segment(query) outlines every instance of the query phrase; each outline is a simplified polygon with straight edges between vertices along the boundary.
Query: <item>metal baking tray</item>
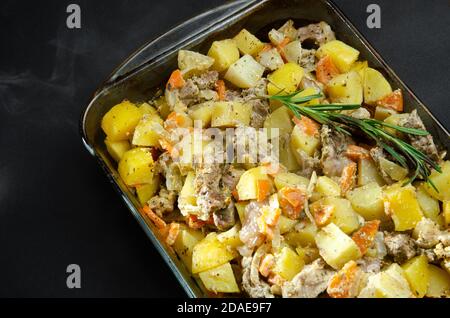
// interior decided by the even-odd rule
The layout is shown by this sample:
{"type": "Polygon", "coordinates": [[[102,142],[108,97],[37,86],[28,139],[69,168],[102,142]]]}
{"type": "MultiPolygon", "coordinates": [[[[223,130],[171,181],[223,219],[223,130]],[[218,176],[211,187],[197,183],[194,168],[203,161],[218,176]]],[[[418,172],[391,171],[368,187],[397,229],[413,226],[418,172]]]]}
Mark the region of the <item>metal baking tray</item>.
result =
{"type": "Polygon", "coordinates": [[[97,161],[114,187],[121,196],[127,207],[170,267],[189,297],[211,297],[192,276],[161,236],[151,221],[138,211],[140,206],[135,197],[119,177],[116,162],[108,155],[104,143],[105,136],[100,127],[102,117],[112,106],[126,99],[136,102],[148,101],[156,94],[173,69],[177,67],[177,53],[179,49],[191,49],[206,53],[213,40],[228,38],[232,34],[236,34],[244,27],[262,39],[266,39],[268,30],[281,26],[287,19],[293,19],[298,27],[311,23],[325,21],[331,25],[337,37],[360,51],[360,58],[368,61],[370,65],[383,73],[393,87],[402,89],[407,112],[416,109],[438,145],[443,149],[450,149],[449,133],[424,105],[398,77],[369,43],[363,37],[336,6],[329,0],[250,0],[232,2],[201,14],[183,23],[161,36],[151,41],[138,50],[122,63],[98,89],[82,114],[80,122],[82,141],[89,152],[97,161]]]}

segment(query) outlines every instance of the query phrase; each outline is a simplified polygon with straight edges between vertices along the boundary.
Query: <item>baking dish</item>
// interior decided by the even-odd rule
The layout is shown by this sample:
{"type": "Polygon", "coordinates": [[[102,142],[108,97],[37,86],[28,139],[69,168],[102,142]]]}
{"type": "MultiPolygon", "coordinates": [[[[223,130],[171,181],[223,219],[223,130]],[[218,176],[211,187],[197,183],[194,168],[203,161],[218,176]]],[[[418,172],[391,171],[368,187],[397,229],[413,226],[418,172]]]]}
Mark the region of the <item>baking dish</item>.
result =
{"type": "Polygon", "coordinates": [[[379,70],[390,82],[392,86],[403,90],[406,111],[416,109],[439,146],[444,149],[449,149],[449,133],[386,64],[380,56],[352,25],[332,2],[325,0],[265,0],[263,1],[236,1],[211,10],[189,20],[147,44],[133,54],[121,65],[113,73],[99,88],[82,114],[80,122],[80,130],[85,147],[94,156],[117,191],[121,196],[131,212],[172,270],[189,297],[205,297],[210,296],[192,276],[163,239],[151,221],[139,212],[139,204],[135,197],[119,177],[114,160],[108,155],[104,143],[104,135],[100,127],[101,118],[112,106],[126,99],[136,102],[149,100],[160,92],[161,85],[172,69],[176,68],[178,49],[190,49],[204,53],[214,40],[226,38],[231,34],[237,33],[240,29],[245,28],[261,38],[273,27],[277,28],[287,19],[293,19],[298,27],[314,22],[325,21],[331,25],[338,38],[359,50],[362,58],[368,61],[371,66],[379,70]]]}

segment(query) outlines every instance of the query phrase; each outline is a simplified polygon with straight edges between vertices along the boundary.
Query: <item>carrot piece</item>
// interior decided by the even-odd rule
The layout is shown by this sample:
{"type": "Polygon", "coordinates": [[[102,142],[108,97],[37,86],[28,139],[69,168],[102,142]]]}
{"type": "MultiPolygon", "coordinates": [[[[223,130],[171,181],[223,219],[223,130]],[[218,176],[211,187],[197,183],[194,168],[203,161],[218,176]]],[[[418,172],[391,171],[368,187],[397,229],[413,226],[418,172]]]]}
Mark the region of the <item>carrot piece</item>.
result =
{"type": "Polygon", "coordinates": [[[330,279],[327,291],[328,295],[333,298],[347,298],[354,297],[353,293],[358,292],[359,279],[361,271],[355,261],[350,261],[345,264],[343,268],[330,279]]]}
{"type": "Polygon", "coordinates": [[[280,195],[279,202],[284,214],[288,217],[292,219],[297,219],[300,215],[300,214],[303,209],[306,198],[306,195],[304,191],[298,188],[284,187],[279,192],[280,195]]]}
{"type": "Polygon", "coordinates": [[[226,90],[225,82],[222,80],[217,80],[215,84],[215,88],[218,94],[218,97],[220,101],[221,101],[225,100],[225,96],[226,90]]]}
{"type": "Polygon", "coordinates": [[[160,144],[162,149],[166,150],[170,155],[173,159],[174,158],[178,157],[179,153],[177,149],[175,147],[174,148],[170,142],[163,138],[162,137],[159,141],[159,145],[160,144]]]}
{"type": "Polygon", "coordinates": [[[339,70],[335,65],[332,60],[330,56],[327,55],[322,58],[321,58],[317,64],[316,69],[316,76],[318,81],[324,84],[326,84],[334,77],[340,74],[339,70]]]}
{"type": "Polygon", "coordinates": [[[348,145],[346,150],[345,155],[350,159],[356,161],[360,159],[366,159],[370,157],[370,154],[368,150],[362,147],[355,145],[348,145]]]}
{"type": "Polygon", "coordinates": [[[377,220],[372,220],[374,221],[369,221],[364,224],[359,230],[355,232],[352,236],[353,241],[355,242],[360,250],[362,255],[364,255],[373,243],[375,236],[378,231],[379,226],[381,221],[377,220]]]}
{"type": "Polygon", "coordinates": [[[261,180],[257,180],[257,201],[260,202],[264,201],[270,193],[271,187],[269,180],[263,180],[265,179],[261,180]]]}
{"type": "Polygon", "coordinates": [[[268,226],[275,227],[278,222],[281,214],[281,210],[278,208],[270,208],[268,207],[264,209],[263,216],[265,222],[268,226]]]}
{"type": "Polygon", "coordinates": [[[205,226],[209,224],[209,225],[214,224],[213,216],[210,217],[209,220],[205,221],[198,219],[198,217],[197,216],[193,214],[189,214],[186,218],[186,222],[189,227],[193,229],[200,229],[205,226]]]}
{"type": "Polygon", "coordinates": [[[354,183],[355,177],[356,177],[357,165],[355,162],[351,162],[343,169],[342,174],[340,181],[340,186],[342,194],[345,195],[352,187],[354,183]]]}
{"type": "Polygon", "coordinates": [[[237,189],[234,189],[231,193],[234,198],[236,201],[240,201],[239,199],[239,195],[237,189]]]}
{"type": "Polygon", "coordinates": [[[307,135],[311,136],[315,136],[319,134],[319,130],[320,126],[318,123],[311,119],[305,116],[301,116],[300,120],[298,117],[293,117],[293,122],[303,130],[307,135]]]}
{"type": "Polygon", "coordinates": [[[265,44],[263,48],[262,48],[260,52],[263,53],[261,52],[266,52],[272,49],[273,47],[272,45],[267,43],[268,44],[265,44]]]}
{"type": "Polygon", "coordinates": [[[174,71],[173,71],[167,83],[166,88],[171,91],[171,90],[183,87],[185,85],[185,81],[183,78],[182,72],[178,69],[174,71]]]}
{"type": "Polygon", "coordinates": [[[161,230],[165,230],[167,227],[167,225],[165,221],[161,219],[158,215],[151,210],[148,205],[144,205],[142,208],[142,212],[154,223],[157,228],[161,230]]]}
{"type": "Polygon", "coordinates": [[[176,242],[175,241],[177,238],[180,231],[180,224],[175,222],[172,222],[169,227],[168,232],[166,239],[166,243],[171,246],[172,245],[176,242]]]}
{"type": "Polygon", "coordinates": [[[402,92],[399,88],[388,95],[377,101],[376,104],[378,106],[389,108],[399,112],[403,112],[403,97],[402,92]]]}
{"type": "Polygon", "coordinates": [[[263,163],[262,165],[264,168],[265,173],[273,177],[277,174],[284,171],[283,167],[278,163],[266,162],[267,163],[263,163]]]}
{"type": "Polygon", "coordinates": [[[284,47],[292,40],[288,37],[285,37],[281,43],[276,46],[277,51],[278,51],[282,58],[283,58],[284,62],[287,62],[287,58],[284,51],[284,47]]]}
{"type": "Polygon", "coordinates": [[[330,223],[331,220],[334,214],[335,208],[334,206],[328,205],[323,205],[316,212],[315,210],[314,217],[315,221],[318,226],[324,226],[330,223]]]}
{"type": "Polygon", "coordinates": [[[263,258],[260,264],[259,269],[260,274],[264,277],[268,277],[269,275],[272,271],[275,265],[275,260],[273,254],[266,254],[263,258]]]}
{"type": "Polygon", "coordinates": [[[185,122],[185,118],[180,114],[176,112],[173,112],[169,114],[165,122],[164,123],[164,127],[167,129],[175,128],[183,126],[185,122]]]}

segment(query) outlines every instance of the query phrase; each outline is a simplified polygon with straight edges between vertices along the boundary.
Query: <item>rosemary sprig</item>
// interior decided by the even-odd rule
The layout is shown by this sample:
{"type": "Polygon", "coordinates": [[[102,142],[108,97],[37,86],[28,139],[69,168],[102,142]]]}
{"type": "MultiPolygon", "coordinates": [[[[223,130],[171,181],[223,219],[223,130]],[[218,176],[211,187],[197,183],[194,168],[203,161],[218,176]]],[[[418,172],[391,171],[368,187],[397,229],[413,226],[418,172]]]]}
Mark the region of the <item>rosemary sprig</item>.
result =
{"type": "Polygon", "coordinates": [[[367,137],[373,140],[388,153],[403,167],[415,171],[406,183],[413,182],[416,178],[421,177],[437,191],[436,187],[429,178],[431,171],[430,167],[441,173],[441,169],[437,163],[422,152],[416,149],[408,143],[397,137],[383,130],[384,126],[406,134],[422,136],[430,134],[425,130],[403,127],[387,123],[374,119],[359,119],[337,112],[338,111],[359,109],[362,106],[358,104],[323,104],[307,106],[301,105],[311,100],[323,97],[321,93],[305,96],[297,97],[301,90],[291,94],[285,95],[280,94],[268,97],[271,99],[279,101],[293,112],[296,117],[306,116],[321,124],[325,124],[335,129],[336,131],[350,135],[349,128],[361,130],[367,137]]]}

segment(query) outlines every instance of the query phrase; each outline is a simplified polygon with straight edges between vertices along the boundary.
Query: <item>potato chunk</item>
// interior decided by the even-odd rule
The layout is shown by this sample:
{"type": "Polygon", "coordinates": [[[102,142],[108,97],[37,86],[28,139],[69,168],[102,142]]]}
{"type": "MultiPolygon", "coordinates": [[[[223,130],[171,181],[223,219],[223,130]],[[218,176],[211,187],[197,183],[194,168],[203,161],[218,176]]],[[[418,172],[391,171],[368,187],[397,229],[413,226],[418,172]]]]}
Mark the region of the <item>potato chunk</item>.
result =
{"type": "Polygon", "coordinates": [[[292,114],[287,107],[280,107],[271,113],[266,119],[264,123],[264,128],[269,129],[268,133],[270,134],[269,138],[276,138],[282,135],[291,133],[294,126],[292,119],[292,114]],[[277,134],[276,129],[279,129],[277,134]],[[271,129],[275,129],[272,132],[271,129]]]}
{"type": "Polygon", "coordinates": [[[450,161],[446,161],[441,164],[442,174],[434,170],[432,172],[429,179],[431,180],[439,191],[440,192],[436,192],[431,186],[427,184],[426,189],[430,195],[437,199],[441,201],[450,201],[450,161]]]}
{"type": "Polygon", "coordinates": [[[382,189],[377,183],[373,182],[360,187],[356,188],[352,190],[347,193],[347,197],[351,203],[355,211],[362,216],[368,221],[373,220],[383,220],[387,219],[387,215],[384,212],[384,206],[383,202],[382,189]]]}
{"type": "Polygon", "coordinates": [[[439,298],[444,297],[450,297],[450,276],[447,272],[440,268],[434,265],[430,264],[428,269],[429,271],[429,281],[428,288],[426,294],[427,297],[439,298]]]}
{"type": "Polygon", "coordinates": [[[358,186],[362,186],[370,183],[375,182],[379,185],[382,186],[386,183],[385,182],[384,180],[378,171],[378,170],[375,164],[372,159],[359,159],[358,162],[358,173],[357,180],[358,186]]]}
{"type": "Polygon", "coordinates": [[[370,105],[374,105],[379,100],[389,94],[392,93],[392,89],[389,83],[380,72],[372,68],[366,68],[364,72],[363,86],[364,90],[364,102],[370,105]]]}
{"type": "Polygon", "coordinates": [[[283,247],[280,252],[275,255],[275,267],[274,272],[276,273],[285,279],[289,281],[297,274],[301,271],[305,264],[304,260],[293,250],[289,247],[283,247]]]}
{"type": "Polygon", "coordinates": [[[284,234],[292,230],[298,222],[297,220],[293,220],[283,215],[280,215],[278,223],[280,234],[284,234]]]}
{"type": "Polygon", "coordinates": [[[410,260],[406,263],[402,265],[405,277],[406,277],[413,292],[416,296],[421,298],[424,297],[427,291],[430,278],[429,272],[429,268],[427,259],[425,255],[420,255],[410,260]]]}
{"type": "Polygon", "coordinates": [[[142,205],[146,204],[157,192],[159,188],[160,183],[160,179],[158,174],[155,174],[151,183],[138,185],[136,187],[136,193],[138,197],[139,201],[142,205]]]}
{"type": "Polygon", "coordinates": [[[286,241],[291,245],[296,247],[300,246],[304,247],[309,246],[315,246],[316,244],[315,238],[318,230],[316,226],[309,222],[299,223],[300,226],[296,227],[295,231],[290,232],[285,235],[286,241]]]}
{"type": "Polygon", "coordinates": [[[264,45],[261,41],[248,31],[246,29],[242,29],[234,38],[234,40],[240,52],[245,55],[247,54],[250,55],[256,55],[264,46],[264,45]]]}
{"type": "Polygon", "coordinates": [[[340,185],[330,178],[326,176],[321,176],[319,177],[318,177],[316,185],[315,190],[316,191],[323,196],[330,196],[339,197],[341,192],[340,185]]]}
{"type": "Polygon", "coordinates": [[[347,73],[341,74],[335,77],[329,81],[327,85],[326,90],[331,101],[335,103],[354,104],[361,104],[363,100],[363,91],[362,82],[361,78],[357,72],[352,71],[347,73]]]}
{"type": "Polygon", "coordinates": [[[236,127],[249,126],[250,122],[251,113],[252,109],[248,104],[244,104],[239,102],[215,102],[213,110],[211,116],[211,127],[236,127]]]}
{"type": "Polygon", "coordinates": [[[367,286],[361,291],[360,298],[411,298],[412,294],[408,282],[404,276],[403,270],[398,264],[394,263],[389,268],[384,271],[377,274],[369,278],[367,286]]]}
{"type": "Polygon", "coordinates": [[[209,101],[199,104],[198,104],[189,108],[188,112],[193,121],[200,121],[202,129],[210,125],[215,103],[211,101],[209,101]]]}
{"type": "Polygon", "coordinates": [[[138,107],[132,103],[126,100],[121,103],[113,107],[106,113],[102,119],[101,126],[103,130],[107,136],[109,141],[120,141],[129,139],[132,135],[136,126],[140,120],[142,115],[138,107]]]}
{"type": "Polygon", "coordinates": [[[208,235],[194,247],[192,257],[192,273],[197,273],[205,271],[224,264],[236,257],[236,252],[230,249],[224,244],[219,241],[215,232],[208,234],[208,235]]]}
{"type": "Polygon", "coordinates": [[[212,292],[217,293],[239,293],[240,291],[235,279],[233,271],[230,263],[226,263],[219,266],[200,273],[199,272],[199,276],[206,289],[212,292]]]}
{"type": "Polygon", "coordinates": [[[403,186],[397,183],[384,189],[383,198],[386,213],[393,219],[396,231],[404,231],[414,229],[417,223],[422,219],[423,215],[418,202],[415,191],[415,189],[412,185],[403,186]]]}
{"type": "Polygon", "coordinates": [[[255,86],[262,77],[264,71],[264,67],[253,59],[252,55],[245,55],[231,65],[225,75],[224,78],[229,81],[233,84],[240,88],[249,88],[255,86]]]}
{"type": "Polygon", "coordinates": [[[267,86],[268,95],[285,94],[289,94],[295,92],[304,75],[304,71],[302,67],[295,63],[286,63],[277,70],[267,76],[269,83],[267,86]]]}
{"type": "Polygon", "coordinates": [[[226,39],[219,41],[214,41],[211,46],[208,52],[208,56],[212,57],[215,61],[213,67],[216,71],[221,72],[227,70],[232,64],[238,60],[240,56],[239,51],[234,40],[230,39],[226,39]]]}
{"type": "Polygon", "coordinates": [[[148,148],[135,148],[126,152],[123,156],[119,163],[118,170],[121,177],[125,184],[129,186],[133,186],[141,184],[147,184],[153,182],[153,170],[154,162],[151,154],[148,148]]]}
{"type": "Polygon", "coordinates": [[[192,267],[192,256],[194,248],[204,237],[204,235],[201,231],[192,229],[183,224],[180,224],[180,230],[174,243],[172,246],[177,254],[181,259],[188,269],[191,271],[192,267]]]}
{"type": "Polygon", "coordinates": [[[250,200],[257,199],[258,195],[257,183],[261,180],[267,180],[270,184],[272,188],[272,182],[271,180],[264,171],[263,167],[257,167],[248,170],[244,172],[240,178],[238,183],[236,187],[238,194],[239,200],[250,200]]]}
{"type": "Polygon", "coordinates": [[[282,172],[275,175],[274,182],[277,189],[278,190],[280,190],[285,187],[298,187],[302,188],[306,190],[307,187],[309,183],[309,179],[294,173],[286,172],[282,172]]]}
{"type": "Polygon", "coordinates": [[[132,140],[132,144],[136,146],[151,147],[160,147],[159,141],[164,130],[162,124],[163,126],[163,120],[157,115],[144,115],[136,127],[133,136],[132,140]]]}
{"type": "Polygon", "coordinates": [[[195,206],[197,205],[197,201],[195,193],[194,183],[195,177],[195,173],[191,171],[186,175],[185,181],[178,198],[179,205],[187,204],[195,206]]]}
{"type": "Polygon", "coordinates": [[[112,157],[114,160],[119,161],[122,157],[124,153],[130,149],[130,144],[128,140],[118,141],[112,142],[107,137],[104,141],[108,152],[112,157]]]}
{"type": "Polygon", "coordinates": [[[341,41],[337,40],[333,40],[326,43],[319,48],[316,53],[316,56],[320,59],[326,55],[329,55],[332,59],[333,63],[336,65],[340,72],[344,73],[349,71],[353,64],[358,58],[359,54],[359,51],[355,49],[341,41]]]}
{"type": "Polygon", "coordinates": [[[214,63],[214,58],[201,54],[197,52],[186,50],[180,50],[178,54],[178,66],[180,70],[181,70],[183,74],[187,74],[203,72],[209,69],[214,63]]]}
{"type": "Polygon", "coordinates": [[[325,208],[331,209],[332,213],[330,221],[339,227],[344,233],[349,234],[355,231],[360,227],[360,223],[358,215],[353,209],[349,201],[346,199],[335,197],[326,197],[311,204],[310,209],[312,214],[320,213],[325,208]]]}
{"type": "Polygon", "coordinates": [[[432,220],[436,223],[440,223],[439,219],[440,210],[439,201],[431,196],[426,190],[424,182],[420,182],[417,186],[416,194],[419,204],[424,216],[432,220]]]}
{"type": "Polygon", "coordinates": [[[333,223],[331,223],[320,230],[314,238],[320,254],[327,264],[336,269],[339,269],[349,261],[358,259],[362,256],[359,249],[355,242],[333,223]]]}
{"type": "MultiPolygon", "coordinates": [[[[320,146],[320,139],[318,135],[312,135],[308,134],[301,128],[297,125],[295,125],[292,131],[291,138],[291,148],[295,155],[299,149],[304,152],[309,156],[313,156],[315,152],[320,146]]],[[[299,158],[298,161],[300,163],[303,161],[299,158]]]]}

